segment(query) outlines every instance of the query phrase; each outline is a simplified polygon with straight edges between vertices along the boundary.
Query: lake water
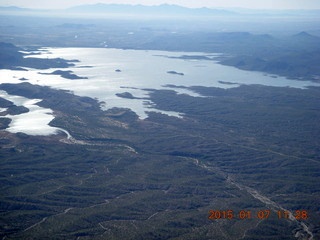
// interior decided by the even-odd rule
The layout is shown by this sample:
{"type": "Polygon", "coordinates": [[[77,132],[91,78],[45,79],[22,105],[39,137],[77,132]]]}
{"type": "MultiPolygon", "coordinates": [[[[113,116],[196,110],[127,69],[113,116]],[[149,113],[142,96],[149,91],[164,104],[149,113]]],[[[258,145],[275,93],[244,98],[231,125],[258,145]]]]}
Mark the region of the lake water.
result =
{"type": "MultiPolygon", "coordinates": [[[[24,71],[0,70],[0,83],[21,83],[21,78],[25,78],[28,83],[62,89],[69,90],[80,96],[88,96],[104,102],[103,109],[109,109],[114,107],[129,108],[138,114],[141,119],[146,118],[148,111],[161,112],[172,116],[181,117],[181,113],[162,111],[152,108],[152,104],[149,100],[141,99],[127,99],[116,96],[117,93],[129,92],[136,97],[144,98],[148,97],[148,91],[143,89],[171,89],[168,84],[180,86],[201,86],[227,88],[236,87],[242,84],[259,84],[271,86],[304,88],[308,86],[320,86],[314,82],[290,80],[283,77],[270,76],[259,72],[253,72],[240,70],[233,67],[220,65],[212,59],[218,55],[199,53],[173,52],[98,48],[42,48],[41,54],[32,56],[42,58],[62,58],[70,60],[74,59],[79,60],[74,67],[58,70],[70,70],[77,75],[89,79],[71,80],[55,75],[44,75],[40,73],[50,73],[58,69],[39,70],[31,69],[24,71]],[[208,56],[210,60],[183,59],[177,58],[184,55],[193,56],[208,56]],[[224,84],[220,81],[238,83],[233,85],[224,84]],[[169,70],[184,74],[168,74],[169,70]]],[[[39,111],[33,115],[22,114],[11,117],[13,121],[8,130],[14,132],[25,131],[27,123],[31,128],[33,124],[35,128],[27,134],[41,134],[46,135],[56,133],[57,129],[45,130],[35,126],[40,126],[37,120],[41,115],[45,115],[46,121],[42,121],[46,127],[51,113],[39,111]],[[24,118],[25,125],[19,120],[24,118]]],[[[179,93],[195,96],[199,95],[186,89],[171,88],[179,93]]],[[[32,104],[27,107],[32,109],[35,103],[31,99],[32,104]]]]}
{"type": "MultiPolygon", "coordinates": [[[[29,109],[29,112],[23,113],[16,115],[10,115],[8,114],[4,117],[12,119],[12,121],[9,126],[6,130],[13,133],[22,132],[29,135],[47,135],[56,134],[61,131],[65,133],[69,139],[71,137],[69,133],[63,129],[49,126],[48,124],[54,119],[53,112],[51,109],[43,108],[35,104],[42,100],[36,99],[30,99],[19,96],[9,95],[4,91],[0,91],[0,97],[9,100],[17,106],[23,106],[29,109]]],[[[6,109],[2,109],[1,113],[7,110],[6,109]]]]}

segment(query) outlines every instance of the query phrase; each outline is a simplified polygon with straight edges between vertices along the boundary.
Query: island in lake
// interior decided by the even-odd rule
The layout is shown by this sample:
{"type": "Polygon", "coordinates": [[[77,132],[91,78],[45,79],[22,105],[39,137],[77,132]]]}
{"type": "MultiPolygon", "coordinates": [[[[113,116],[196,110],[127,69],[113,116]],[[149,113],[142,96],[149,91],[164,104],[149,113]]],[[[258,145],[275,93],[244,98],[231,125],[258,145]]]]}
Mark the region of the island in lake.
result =
{"type": "Polygon", "coordinates": [[[136,97],[134,97],[131,93],[127,92],[122,92],[124,93],[117,93],[116,96],[123,98],[132,99],[136,99],[136,97]]]}
{"type": "Polygon", "coordinates": [[[182,73],[174,71],[167,71],[168,74],[172,74],[177,75],[184,76],[184,73],[182,73]]]}
{"type": "Polygon", "coordinates": [[[72,80],[81,79],[89,79],[86,77],[81,77],[75,74],[71,71],[69,70],[65,71],[61,70],[57,70],[51,73],[42,73],[40,74],[47,75],[59,75],[64,78],[72,80]]]}

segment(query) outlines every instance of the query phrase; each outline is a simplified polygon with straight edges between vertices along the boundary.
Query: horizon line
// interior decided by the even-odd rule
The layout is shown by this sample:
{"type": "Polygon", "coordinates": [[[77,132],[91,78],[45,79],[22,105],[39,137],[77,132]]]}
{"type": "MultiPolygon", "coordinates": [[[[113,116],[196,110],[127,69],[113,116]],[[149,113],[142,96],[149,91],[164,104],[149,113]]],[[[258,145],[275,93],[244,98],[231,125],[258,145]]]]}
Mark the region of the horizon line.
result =
{"type": "Polygon", "coordinates": [[[15,5],[1,5],[0,3],[0,8],[15,8],[27,10],[35,10],[39,11],[44,10],[48,11],[49,10],[53,11],[56,10],[66,10],[77,7],[84,6],[104,5],[109,6],[107,5],[129,6],[135,7],[136,6],[150,7],[171,6],[179,7],[187,9],[193,9],[197,10],[201,9],[218,10],[238,10],[259,11],[316,11],[320,10],[320,6],[319,8],[259,8],[237,7],[210,7],[206,6],[200,7],[192,7],[184,6],[177,4],[170,4],[166,3],[150,5],[142,4],[119,3],[103,3],[99,2],[101,3],[91,3],[75,5],[64,8],[41,8],[23,7],[15,5]]]}

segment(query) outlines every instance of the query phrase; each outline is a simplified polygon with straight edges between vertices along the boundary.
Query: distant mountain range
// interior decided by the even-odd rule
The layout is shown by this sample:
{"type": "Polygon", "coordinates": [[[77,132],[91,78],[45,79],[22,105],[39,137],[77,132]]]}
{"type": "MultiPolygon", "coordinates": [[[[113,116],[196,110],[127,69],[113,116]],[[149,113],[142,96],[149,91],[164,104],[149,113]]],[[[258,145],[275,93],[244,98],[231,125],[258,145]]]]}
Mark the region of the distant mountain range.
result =
{"type": "Polygon", "coordinates": [[[41,9],[24,8],[13,6],[9,6],[1,7],[0,5],[0,12],[4,12],[3,13],[7,12],[11,13],[18,12],[44,12],[57,11],[57,10],[41,9]]]}
{"type": "Polygon", "coordinates": [[[48,15],[79,14],[85,14],[89,15],[91,14],[98,15],[102,14],[123,15],[155,16],[197,16],[201,17],[220,16],[254,16],[258,15],[273,16],[312,16],[316,17],[320,16],[320,10],[263,10],[241,9],[213,9],[204,7],[202,8],[190,8],[174,5],[165,4],[154,6],[119,4],[107,4],[100,3],[96,4],[82,5],[62,10],[53,10],[45,9],[41,10],[37,9],[22,8],[13,6],[9,7],[0,7],[0,13],[5,14],[44,14],[48,15]]]}
{"type": "Polygon", "coordinates": [[[107,4],[97,3],[99,4],[85,5],[78,6],[71,8],[67,9],[68,12],[97,13],[110,13],[119,14],[142,15],[192,15],[206,16],[219,15],[233,15],[237,13],[231,11],[219,9],[201,8],[188,8],[176,5],[163,4],[156,6],[135,5],[113,4],[107,4]]]}

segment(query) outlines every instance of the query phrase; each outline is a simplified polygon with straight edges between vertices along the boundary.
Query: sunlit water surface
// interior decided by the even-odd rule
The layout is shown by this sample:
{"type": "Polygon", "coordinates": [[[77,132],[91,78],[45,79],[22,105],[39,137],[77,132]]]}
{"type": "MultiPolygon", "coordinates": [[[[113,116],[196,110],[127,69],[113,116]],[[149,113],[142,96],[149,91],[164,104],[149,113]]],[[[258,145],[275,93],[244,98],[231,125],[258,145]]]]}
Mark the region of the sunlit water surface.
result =
{"type": "MultiPolygon", "coordinates": [[[[49,135],[56,134],[60,132],[64,132],[70,139],[70,134],[63,129],[47,125],[54,119],[53,112],[51,109],[43,108],[35,104],[42,100],[36,99],[30,99],[19,96],[9,95],[4,91],[0,91],[0,97],[9,100],[17,106],[23,106],[29,109],[29,112],[23,113],[17,115],[13,115],[7,114],[5,117],[12,120],[9,126],[6,130],[13,133],[22,132],[29,135],[49,135]]],[[[2,113],[8,109],[0,109],[2,113]]]]}
{"type": "MultiPolygon", "coordinates": [[[[153,108],[151,100],[141,99],[127,99],[116,96],[117,93],[130,92],[134,97],[143,98],[148,98],[148,89],[171,89],[181,94],[188,94],[194,96],[199,96],[198,94],[186,89],[167,87],[168,84],[179,86],[198,86],[228,88],[237,87],[241,84],[260,84],[270,86],[304,88],[308,86],[320,86],[314,82],[290,80],[283,77],[276,77],[257,72],[240,70],[233,67],[220,65],[213,58],[218,55],[199,53],[173,52],[98,48],[45,48],[38,54],[31,57],[48,58],[63,58],[69,60],[79,60],[74,67],[58,70],[71,70],[75,74],[81,77],[85,77],[89,79],[72,80],[63,78],[57,75],[44,75],[40,73],[50,73],[58,69],[49,69],[45,70],[31,69],[27,71],[0,70],[0,83],[15,83],[27,82],[34,84],[72,91],[76,95],[92,97],[104,102],[103,109],[109,109],[114,107],[129,108],[138,114],[140,118],[146,118],[149,111],[160,112],[173,116],[182,117],[182,113],[162,111],[153,108]],[[207,56],[211,60],[178,59],[182,55],[195,56],[207,56]],[[184,74],[168,74],[169,70],[184,74]],[[222,82],[229,82],[237,84],[226,84],[222,82]]],[[[9,116],[13,121],[7,130],[13,132],[24,132],[31,135],[44,135],[55,134],[60,129],[49,127],[48,123],[54,118],[50,109],[44,109],[35,105],[38,100],[21,98],[19,104],[29,108],[30,112],[14,116],[9,116]]],[[[13,96],[5,95],[2,91],[1,96],[11,101],[13,96]]]]}

